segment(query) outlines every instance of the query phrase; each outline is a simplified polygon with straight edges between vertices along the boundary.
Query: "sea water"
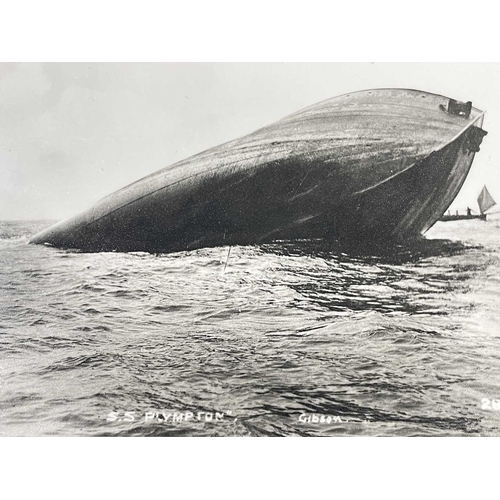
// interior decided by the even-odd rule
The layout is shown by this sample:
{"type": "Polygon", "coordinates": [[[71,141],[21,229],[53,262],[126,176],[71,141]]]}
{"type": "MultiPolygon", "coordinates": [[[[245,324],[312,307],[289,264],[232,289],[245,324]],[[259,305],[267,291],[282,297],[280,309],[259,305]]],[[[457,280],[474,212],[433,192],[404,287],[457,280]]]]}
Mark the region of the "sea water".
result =
{"type": "Polygon", "coordinates": [[[491,216],[487,222],[478,220],[437,223],[422,243],[406,246],[349,250],[316,242],[280,242],[270,245],[209,249],[171,254],[123,253],[85,253],[27,244],[30,236],[50,225],[51,221],[0,221],[0,435],[135,436],[326,436],[349,435],[390,436],[499,436],[500,428],[500,219],[491,216]]]}

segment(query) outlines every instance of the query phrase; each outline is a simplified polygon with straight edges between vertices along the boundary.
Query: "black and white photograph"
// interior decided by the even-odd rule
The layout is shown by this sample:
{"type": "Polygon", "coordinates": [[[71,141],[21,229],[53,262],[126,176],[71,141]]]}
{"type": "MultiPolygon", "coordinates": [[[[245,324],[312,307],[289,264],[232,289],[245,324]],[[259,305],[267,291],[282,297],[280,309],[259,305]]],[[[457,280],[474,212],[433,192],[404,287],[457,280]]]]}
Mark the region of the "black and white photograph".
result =
{"type": "Polygon", "coordinates": [[[159,63],[12,62],[0,64],[0,436],[309,437],[495,437],[500,435],[500,96],[500,63],[159,63]]]}

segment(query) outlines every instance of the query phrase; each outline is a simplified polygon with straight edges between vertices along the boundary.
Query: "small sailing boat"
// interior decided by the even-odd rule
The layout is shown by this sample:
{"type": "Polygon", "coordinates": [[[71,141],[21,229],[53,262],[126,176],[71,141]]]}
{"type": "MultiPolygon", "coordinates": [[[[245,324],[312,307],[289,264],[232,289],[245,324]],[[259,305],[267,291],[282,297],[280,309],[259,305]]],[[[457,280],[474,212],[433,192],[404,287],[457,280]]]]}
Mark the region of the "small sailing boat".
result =
{"type": "Polygon", "coordinates": [[[458,210],[455,215],[451,215],[449,211],[440,220],[445,222],[448,221],[463,220],[478,219],[486,221],[487,220],[487,216],[486,212],[491,208],[497,204],[489,192],[486,186],[483,187],[478,197],[477,202],[479,207],[480,213],[479,215],[472,214],[472,211],[468,206],[466,215],[458,214],[458,210]]]}

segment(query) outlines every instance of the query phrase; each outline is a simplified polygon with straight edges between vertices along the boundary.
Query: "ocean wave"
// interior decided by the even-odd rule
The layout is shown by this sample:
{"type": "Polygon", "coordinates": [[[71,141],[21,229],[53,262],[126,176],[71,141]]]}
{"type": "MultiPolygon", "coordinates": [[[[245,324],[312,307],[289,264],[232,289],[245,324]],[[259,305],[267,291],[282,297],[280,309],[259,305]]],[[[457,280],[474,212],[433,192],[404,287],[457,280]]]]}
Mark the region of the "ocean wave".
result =
{"type": "Polygon", "coordinates": [[[44,221],[0,224],[0,358],[0,373],[6,389],[0,399],[4,417],[2,433],[14,435],[185,436],[238,435],[246,436],[425,435],[497,435],[500,431],[500,413],[481,409],[481,399],[498,397],[494,392],[500,373],[500,355],[497,347],[499,314],[497,305],[500,292],[500,232],[492,225],[476,226],[473,240],[466,225],[461,239],[446,226],[432,230],[431,239],[412,245],[378,249],[347,249],[317,241],[288,242],[231,248],[213,248],[167,255],[75,252],[28,244],[30,235],[49,224],[44,221]],[[220,420],[145,421],[145,414],[164,410],[185,414],[224,414],[220,420]],[[134,421],[124,422],[124,412],[132,412],[134,421]],[[123,420],[108,419],[110,412],[117,412],[123,420]]]}

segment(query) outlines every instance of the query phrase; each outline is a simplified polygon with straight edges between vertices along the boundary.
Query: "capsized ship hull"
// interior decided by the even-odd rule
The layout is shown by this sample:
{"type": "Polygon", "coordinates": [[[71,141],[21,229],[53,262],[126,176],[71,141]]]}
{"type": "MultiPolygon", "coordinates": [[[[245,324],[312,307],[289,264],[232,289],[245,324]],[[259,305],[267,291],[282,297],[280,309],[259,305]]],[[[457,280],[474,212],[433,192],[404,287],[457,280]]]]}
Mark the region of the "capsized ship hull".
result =
{"type": "Polygon", "coordinates": [[[261,243],[279,239],[321,238],[352,242],[386,239],[402,240],[416,237],[424,233],[441,217],[458,193],[468,173],[483,136],[481,111],[442,96],[406,89],[377,89],[348,94],[313,105],[244,137],[213,148],[154,173],[110,195],[82,214],[57,224],[34,237],[31,242],[87,251],[133,251],[170,252],[211,246],[261,243]]]}

